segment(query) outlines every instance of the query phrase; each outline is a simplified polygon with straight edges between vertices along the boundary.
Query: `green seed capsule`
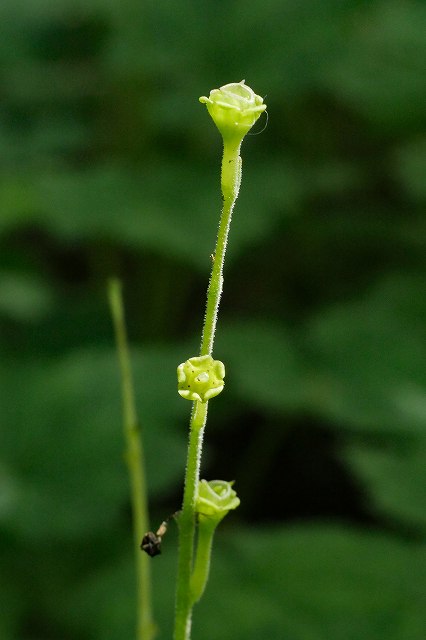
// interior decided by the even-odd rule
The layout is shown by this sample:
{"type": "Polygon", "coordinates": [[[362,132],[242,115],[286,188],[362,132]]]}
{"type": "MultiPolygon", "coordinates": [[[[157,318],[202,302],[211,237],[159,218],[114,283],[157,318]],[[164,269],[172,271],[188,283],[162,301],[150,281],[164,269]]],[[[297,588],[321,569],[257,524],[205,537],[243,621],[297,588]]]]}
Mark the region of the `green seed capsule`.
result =
{"type": "Polygon", "coordinates": [[[216,396],[223,390],[224,386],[225,368],[222,362],[215,360],[208,354],[203,356],[193,357],[178,366],[177,370],[178,384],[178,393],[184,398],[193,401],[199,401],[204,403],[216,396]]]}

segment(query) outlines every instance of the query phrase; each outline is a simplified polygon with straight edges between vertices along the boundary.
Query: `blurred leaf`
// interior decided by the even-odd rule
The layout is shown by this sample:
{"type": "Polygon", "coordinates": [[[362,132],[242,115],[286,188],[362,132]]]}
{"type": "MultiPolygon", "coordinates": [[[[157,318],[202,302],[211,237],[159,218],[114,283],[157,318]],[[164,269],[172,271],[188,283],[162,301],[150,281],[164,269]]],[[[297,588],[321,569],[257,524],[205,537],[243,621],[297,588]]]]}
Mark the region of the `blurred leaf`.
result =
{"type": "Polygon", "coordinates": [[[425,440],[419,442],[391,447],[381,450],[365,446],[350,446],[347,450],[347,460],[357,474],[361,477],[373,498],[375,510],[384,515],[392,516],[402,522],[425,528],[426,524],[426,447],[425,440]]]}
{"type": "MultiPolygon", "coordinates": [[[[219,636],[225,640],[257,640],[265,636],[298,640],[360,640],[423,640],[425,617],[423,598],[425,555],[422,547],[412,547],[378,534],[364,534],[331,527],[301,526],[289,529],[280,528],[218,531],[214,547],[210,579],[203,600],[194,608],[193,633],[200,640],[214,640],[219,636]]],[[[131,633],[134,618],[133,603],[132,567],[130,557],[116,566],[107,568],[87,579],[70,595],[68,610],[84,629],[85,622],[91,638],[117,640],[131,633]]],[[[173,598],[176,555],[173,551],[176,541],[173,532],[171,539],[166,540],[163,554],[152,565],[155,581],[155,612],[160,631],[159,640],[172,637],[173,598]]]]}
{"type": "Polygon", "coordinates": [[[38,320],[44,316],[51,308],[53,302],[51,292],[45,282],[27,273],[16,273],[5,271],[0,271],[0,313],[19,321],[29,321],[38,320]]]}
{"type": "Polygon", "coordinates": [[[227,364],[227,386],[255,405],[287,411],[299,409],[306,406],[343,426],[371,430],[424,432],[426,425],[426,397],[423,390],[426,379],[426,359],[423,320],[426,314],[423,292],[425,283],[422,277],[405,277],[395,276],[380,282],[365,299],[337,306],[317,316],[308,324],[308,331],[289,335],[282,326],[270,321],[249,320],[245,322],[223,323],[217,337],[216,352],[227,364]]]}
{"type": "Polygon", "coordinates": [[[18,492],[15,479],[12,471],[2,464],[0,464],[0,522],[7,516],[8,512],[14,505],[16,501],[18,492]]]}
{"type": "Polygon", "coordinates": [[[34,184],[28,184],[28,181],[23,179],[21,175],[17,175],[14,173],[7,173],[2,176],[3,179],[0,185],[0,206],[2,212],[0,218],[0,236],[6,234],[22,225],[27,225],[38,219],[40,207],[38,195],[34,184]]]}
{"type": "Polygon", "coordinates": [[[0,637],[4,640],[15,640],[17,637],[19,615],[21,614],[22,606],[22,601],[16,588],[16,584],[6,577],[2,570],[2,576],[0,580],[0,599],[1,603],[0,612],[0,637]]]}
{"type": "Polygon", "coordinates": [[[407,192],[413,199],[422,202],[426,199],[426,183],[425,179],[426,171],[426,137],[422,136],[410,141],[399,148],[395,153],[396,168],[401,181],[407,192]]]}
{"type": "Polygon", "coordinates": [[[310,387],[310,400],[317,411],[343,426],[373,430],[424,433],[426,426],[426,397],[424,392],[426,380],[426,357],[424,335],[424,319],[426,315],[425,295],[425,279],[421,276],[413,277],[395,275],[382,280],[364,299],[337,306],[319,315],[310,323],[307,338],[314,366],[310,387]]]}
{"type": "Polygon", "coordinates": [[[216,355],[222,358],[227,368],[226,384],[229,389],[243,398],[245,403],[270,409],[295,409],[302,405],[304,398],[304,368],[294,342],[294,338],[286,332],[284,327],[273,321],[248,320],[244,322],[223,323],[217,336],[215,350],[216,355]]]}
{"type": "MultiPolygon", "coordinates": [[[[0,222],[0,231],[6,232],[23,224],[36,223],[62,238],[76,242],[91,239],[120,241],[130,247],[142,247],[147,250],[155,250],[161,255],[173,256],[199,267],[204,266],[214,244],[221,206],[219,173],[215,176],[209,175],[208,166],[198,167],[164,161],[140,172],[117,166],[107,166],[76,173],[51,173],[27,175],[26,179],[10,176],[0,194],[0,201],[5,210],[5,215],[0,222]]],[[[254,174],[252,183],[248,180],[247,189],[238,212],[233,255],[268,234],[282,214],[281,210],[270,206],[277,202],[284,179],[286,186],[286,200],[290,209],[302,194],[302,177],[277,165],[254,174]]],[[[220,158],[220,146],[218,146],[217,164],[220,158]]]]}
{"type": "Polygon", "coordinates": [[[18,167],[21,171],[23,165],[27,166],[32,164],[36,166],[45,161],[48,165],[52,156],[77,153],[86,146],[89,133],[88,128],[79,123],[74,121],[69,117],[62,119],[52,114],[48,116],[44,115],[36,120],[30,130],[11,132],[0,129],[0,150],[3,158],[7,157],[9,167],[18,167]]]}
{"type": "MultiPolygon", "coordinates": [[[[240,76],[250,69],[250,76],[257,79],[260,84],[267,77],[268,86],[264,88],[274,103],[277,96],[284,97],[290,101],[318,85],[322,67],[341,54],[343,43],[341,33],[342,21],[348,20],[353,9],[353,2],[325,0],[320,4],[314,0],[304,0],[296,3],[291,0],[271,0],[247,3],[242,0],[237,0],[229,9],[229,16],[223,16],[223,22],[215,35],[215,42],[219,42],[222,55],[219,59],[222,63],[223,70],[240,76]],[[258,47],[254,45],[254,34],[258,34],[260,38],[258,47]],[[238,56],[233,55],[236,45],[242,53],[238,56]]],[[[206,51],[207,59],[217,56],[216,51],[206,51]]]]}
{"type": "Polygon", "coordinates": [[[380,535],[366,534],[324,527],[297,527],[293,529],[249,530],[221,540],[219,534],[212,566],[212,574],[205,597],[195,611],[194,622],[194,634],[204,640],[216,638],[219,624],[221,638],[253,640],[264,636],[297,640],[349,639],[396,640],[421,640],[424,632],[425,615],[422,603],[425,569],[425,556],[423,550],[409,547],[380,535]]]}
{"type": "MultiPolygon", "coordinates": [[[[113,350],[87,349],[50,361],[17,367],[10,371],[5,363],[2,374],[3,411],[3,429],[0,435],[0,449],[4,464],[13,467],[14,505],[8,508],[6,520],[24,536],[48,538],[81,538],[112,525],[128,501],[128,482],[123,457],[123,443],[119,378],[116,356],[113,350]]],[[[175,390],[175,368],[180,356],[171,349],[149,350],[142,352],[135,351],[132,355],[145,450],[149,490],[154,495],[165,491],[174,483],[180,484],[185,460],[185,409],[175,390]],[[182,415],[182,437],[178,435],[173,427],[177,415],[182,415]],[[159,463],[166,450],[168,463],[163,466],[159,463]]]]}
{"type": "Polygon", "coordinates": [[[396,0],[369,3],[364,11],[354,14],[345,38],[345,48],[323,72],[324,82],[347,104],[351,106],[379,128],[388,127],[404,130],[411,126],[416,125],[423,120],[423,106],[426,96],[426,89],[424,67],[422,63],[426,55],[426,45],[424,37],[424,27],[426,23],[426,8],[423,2],[400,3],[396,0]]]}
{"type": "MultiPolygon", "coordinates": [[[[103,640],[122,640],[123,636],[130,638],[134,636],[134,630],[136,622],[136,578],[134,570],[134,558],[128,549],[113,563],[109,562],[82,576],[79,581],[68,590],[64,591],[52,609],[52,616],[58,617],[58,621],[66,624],[81,637],[103,640]],[[61,610],[58,616],[58,605],[61,610]]],[[[172,521],[162,546],[163,552],[151,565],[153,583],[154,609],[154,618],[159,630],[159,638],[172,638],[177,559],[177,528],[172,521]]]]}
{"type": "Polygon", "coordinates": [[[55,622],[61,629],[65,629],[69,637],[111,640],[125,636],[129,638],[134,637],[136,597],[136,581],[134,571],[134,552],[130,553],[129,545],[123,544],[122,556],[110,558],[103,566],[88,567],[82,570],[79,576],[50,595],[49,599],[44,605],[50,620],[55,622]]]}

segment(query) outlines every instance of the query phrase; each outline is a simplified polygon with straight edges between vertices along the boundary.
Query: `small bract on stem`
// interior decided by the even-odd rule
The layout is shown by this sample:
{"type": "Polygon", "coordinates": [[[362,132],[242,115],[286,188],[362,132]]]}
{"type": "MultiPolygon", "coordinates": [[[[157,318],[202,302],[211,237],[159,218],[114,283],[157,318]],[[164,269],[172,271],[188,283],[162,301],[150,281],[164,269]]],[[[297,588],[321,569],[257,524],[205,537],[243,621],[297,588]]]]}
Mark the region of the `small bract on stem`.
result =
{"type": "Polygon", "coordinates": [[[223,139],[223,153],[221,175],[221,186],[223,205],[212,263],[200,351],[200,356],[191,358],[178,367],[178,391],[182,397],[193,401],[192,408],[182,511],[179,518],[179,550],[174,640],[190,640],[192,609],[203,593],[208,577],[213,536],[216,526],[228,511],[237,508],[239,501],[230,483],[215,481],[208,483],[199,479],[202,445],[209,401],[221,392],[224,386],[225,369],[223,364],[212,357],[219,305],[223,286],[223,269],[231,219],[241,182],[242,161],[240,155],[241,144],[245,136],[266,108],[261,97],[242,81],[238,83],[231,83],[211,91],[209,97],[202,96],[199,101],[205,105],[223,139]],[[197,517],[198,521],[197,549],[194,564],[194,545],[197,517]]]}

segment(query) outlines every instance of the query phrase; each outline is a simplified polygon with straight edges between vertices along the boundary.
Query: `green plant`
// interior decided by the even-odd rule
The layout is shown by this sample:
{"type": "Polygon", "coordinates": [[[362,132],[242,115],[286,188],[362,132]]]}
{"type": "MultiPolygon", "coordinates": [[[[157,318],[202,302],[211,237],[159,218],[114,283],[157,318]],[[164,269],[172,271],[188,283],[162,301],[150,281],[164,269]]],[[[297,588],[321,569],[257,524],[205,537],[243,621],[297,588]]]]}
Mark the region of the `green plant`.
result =
{"type": "MultiPolygon", "coordinates": [[[[226,362],[226,391],[211,405],[203,450],[202,478],[235,478],[241,505],[217,530],[208,587],[194,610],[192,636],[202,640],[255,640],[266,637],[299,640],[424,640],[426,497],[425,259],[426,147],[424,116],[425,2],[258,1],[244,2],[40,2],[4,0],[0,4],[0,56],[2,63],[0,222],[0,640],[121,640],[135,637],[135,554],[144,557],[133,542],[127,469],[123,460],[117,358],[105,309],[105,279],[114,274],[123,279],[138,413],[141,418],[153,529],[180,504],[190,406],[174,391],[176,365],[198,351],[204,278],[208,277],[220,206],[217,182],[220,138],[196,99],[218,83],[213,79],[245,77],[273,97],[275,114],[264,136],[243,142],[244,176],[232,223],[214,357],[226,362]]],[[[178,530],[173,521],[163,542],[163,556],[146,560],[153,576],[153,605],[159,627],[158,640],[172,639],[178,530]]]]}
{"type": "Polygon", "coordinates": [[[266,108],[261,97],[257,95],[243,82],[226,85],[217,90],[211,91],[209,97],[201,97],[200,101],[206,106],[223,139],[223,154],[221,172],[221,187],[223,203],[207,296],[207,302],[199,357],[192,358],[178,367],[179,394],[193,401],[182,511],[179,516],[179,552],[174,640],[188,640],[190,636],[192,609],[203,593],[208,576],[213,533],[217,525],[229,510],[238,507],[239,501],[229,484],[218,481],[208,484],[204,480],[200,490],[199,477],[203,438],[207,417],[208,401],[223,390],[224,365],[212,358],[218,311],[223,284],[223,270],[231,218],[241,183],[242,160],[240,154],[241,145],[244,137],[266,108]],[[195,530],[198,519],[198,535],[193,569],[195,530]],[[210,501],[206,501],[204,493],[210,493],[210,501]],[[206,510],[206,503],[210,508],[206,510]]]}
{"type": "MultiPolygon", "coordinates": [[[[212,269],[207,294],[207,301],[199,356],[192,357],[177,367],[178,391],[182,398],[193,401],[184,488],[183,506],[177,517],[179,532],[179,549],[174,640],[190,640],[192,610],[203,594],[208,578],[213,537],[216,527],[229,511],[238,507],[240,501],[229,482],[218,480],[208,482],[199,478],[203,438],[207,418],[208,402],[224,389],[225,368],[222,362],[214,360],[212,356],[219,306],[223,285],[223,269],[232,214],[241,184],[242,162],[240,152],[242,140],[266,108],[262,98],[242,82],[225,85],[217,90],[212,90],[209,97],[201,97],[200,102],[205,104],[223,139],[223,154],[221,172],[221,187],[223,204],[215,250],[212,256],[212,269]]],[[[126,459],[128,464],[131,486],[135,541],[139,540],[143,531],[148,529],[147,501],[140,430],[137,420],[120,285],[118,281],[110,281],[109,297],[116,337],[122,381],[124,431],[127,445],[126,459]]],[[[151,640],[155,634],[155,627],[152,621],[149,568],[145,557],[138,556],[136,561],[138,580],[138,640],[151,640]]],[[[150,532],[143,538],[150,543],[141,547],[153,556],[152,545],[161,544],[160,528],[156,535],[150,532]]]]}

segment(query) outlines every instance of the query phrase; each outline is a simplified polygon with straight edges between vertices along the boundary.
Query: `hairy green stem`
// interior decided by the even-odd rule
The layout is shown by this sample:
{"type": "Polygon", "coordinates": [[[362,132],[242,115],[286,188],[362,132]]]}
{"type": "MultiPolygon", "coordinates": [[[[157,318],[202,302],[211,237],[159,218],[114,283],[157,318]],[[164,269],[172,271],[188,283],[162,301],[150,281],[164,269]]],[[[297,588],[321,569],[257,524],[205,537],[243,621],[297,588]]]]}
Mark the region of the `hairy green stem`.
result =
{"type": "Polygon", "coordinates": [[[210,280],[207,293],[207,300],[200,355],[206,355],[212,353],[217,320],[217,316],[223,284],[223,269],[232,214],[238,194],[241,180],[241,159],[239,155],[241,143],[235,146],[225,143],[222,162],[221,182],[223,205],[219,226],[210,280]]]}
{"type": "Polygon", "coordinates": [[[210,567],[211,552],[214,534],[218,521],[205,518],[198,525],[196,558],[193,571],[191,577],[191,600],[193,604],[199,601],[204,592],[208,579],[210,567]]]}
{"type": "Polygon", "coordinates": [[[199,474],[203,434],[207,416],[207,404],[196,401],[193,405],[190,426],[190,431],[183,503],[182,510],[179,516],[179,552],[175,625],[174,640],[189,640],[190,636],[192,608],[190,588],[190,583],[192,568],[195,531],[195,502],[198,490],[199,474]]]}
{"type": "MultiPolygon", "coordinates": [[[[190,640],[192,609],[194,602],[191,592],[191,576],[193,564],[195,531],[195,514],[194,509],[198,486],[203,433],[207,415],[207,403],[194,402],[190,426],[190,434],[182,511],[179,517],[179,550],[174,640],[190,640]]],[[[207,292],[207,301],[202,336],[200,355],[207,355],[212,353],[217,320],[217,316],[223,284],[223,268],[232,213],[238,195],[241,178],[241,159],[239,155],[241,142],[237,144],[224,144],[221,177],[221,184],[223,200],[223,207],[220,219],[211,275],[207,292]]]]}
{"type": "Polygon", "coordinates": [[[147,495],[143,450],[140,426],[138,421],[135,403],[134,390],[122,297],[121,284],[119,280],[113,279],[108,282],[108,294],[116,341],[121,377],[123,417],[123,425],[126,448],[125,453],[125,458],[128,468],[130,482],[133,519],[133,532],[137,580],[137,640],[153,640],[156,634],[155,626],[152,613],[151,592],[151,581],[149,561],[149,557],[140,551],[139,545],[143,535],[149,529],[148,518],[147,495]]]}

